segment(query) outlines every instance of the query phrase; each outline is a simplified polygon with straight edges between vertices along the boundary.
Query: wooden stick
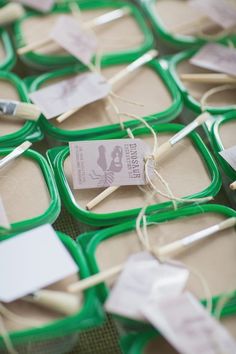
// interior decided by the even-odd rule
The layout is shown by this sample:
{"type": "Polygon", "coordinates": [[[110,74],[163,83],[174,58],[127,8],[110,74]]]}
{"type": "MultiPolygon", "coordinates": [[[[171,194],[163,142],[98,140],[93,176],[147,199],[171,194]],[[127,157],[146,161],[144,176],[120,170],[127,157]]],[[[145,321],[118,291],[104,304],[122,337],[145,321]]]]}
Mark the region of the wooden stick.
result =
{"type": "Polygon", "coordinates": [[[123,269],[124,268],[124,264],[120,264],[109,269],[79,281],[75,283],[68,286],[67,290],[70,292],[75,293],[83,291],[89,288],[99,284],[114,276],[119,274],[123,269]]]}
{"type": "MultiPolygon", "coordinates": [[[[180,141],[185,137],[191,132],[206,121],[206,120],[210,118],[210,117],[209,113],[205,112],[197,117],[195,120],[185,127],[179,132],[176,134],[165,143],[161,145],[157,151],[157,156],[156,154],[155,159],[159,159],[159,158],[170,150],[174,145],[180,141]]],[[[107,197],[114,192],[120,187],[118,186],[112,186],[107,188],[101,193],[93,199],[88,203],[87,202],[86,208],[87,210],[91,210],[93,208],[101,202],[107,197]]]]}
{"type": "MultiPolygon", "coordinates": [[[[91,20],[83,25],[86,28],[93,28],[109,22],[111,22],[124,16],[125,16],[130,13],[130,12],[129,8],[125,7],[123,9],[119,9],[112,11],[109,12],[103,15],[97,17],[92,20],[91,20]]],[[[34,42],[34,43],[30,44],[18,49],[17,52],[19,55],[23,55],[34,50],[38,49],[43,46],[47,45],[53,42],[53,41],[50,37],[40,40],[34,42]]]]}
{"type": "Polygon", "coordinates": [[[168,256],[174,253],[176,253],[197,242],[208,237],[228,228],[234,227],[236,223],[236,219],[235,217],[231,217],[218,224],[205,229],[188,236],[182,239],[178,240],[166,245],[161,247],[156,250],[156,254],[160,257],[164,257],[168,255],[168,256]]]}
{"type": "MultiPolygon", "coordinates": [[[[134,61],[126,67],[111,78],[111,79],[107,80],[109,84],[111,84],[113,87],[120,81],[125,77],[156,57],[158,55],[158,51],[154,49],[151,49],[151,50],[141,56],[141,57],[134,61]]],[[[82,107],[78,107],[76,108],[64,113],[58,117],[56,118],[57,122],[61,123],[79,110],[82,107]]]]}
{"type": "Polygon", "coordinates": [[[230,184],[230,189],[232,190],[236,190],[236,181],[230,184]]]}
{"type": "Polygon", "coordinates": [[[198,73],[200,74],[194,73],[189,73],[185,74],[181,74],[180,76],[180,79],[184,81],[196,83],[206,83],[219,84],[236,83],[236,76],[229,75],[225,74],[217,73],[198,73]]]}
{"type": "Polygon", "coordinates": [[[13,160],[15,159],[24,153],[32,144],[31,142],[27,141],[17,147],[10,153],[0,160],[0,169],[4,167],[13,160]]]}

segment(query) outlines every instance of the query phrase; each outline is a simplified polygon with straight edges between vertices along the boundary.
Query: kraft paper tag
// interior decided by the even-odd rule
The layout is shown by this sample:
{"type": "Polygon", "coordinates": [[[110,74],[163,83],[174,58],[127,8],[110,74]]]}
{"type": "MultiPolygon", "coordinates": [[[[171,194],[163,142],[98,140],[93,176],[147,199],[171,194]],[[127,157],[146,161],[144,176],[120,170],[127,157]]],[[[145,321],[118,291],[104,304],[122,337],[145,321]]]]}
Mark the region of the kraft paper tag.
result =
{"type": "Polygon", "coordinates": [[[232,5],[227,1],[223,0],[190,0],[189,2],[191,6],[192,6],[198,10],[199,10],[213,21],[223,28],[226,29],[231,28],[231,27],[236,25],[236,7],[232,5]]]}
{"type": "Polygon", "coordinates": [[[146,182],[144,167],[145,162],[144,159],[149,153],[149,148],[143,140],[139,139],[116,139],[112,140],[83,141],[79,142],[70,142],[70,152],[72,168],[73,185],[74,189],[100,188],[112,186],[135,185],[144,185],[146,182]]]}
{"type": "Polygon", "coordinates": [[[0,242],[0,301],[10,302],[29,294],[78,272],[78,268],[70,254],[58,237],[51,225],[44,225],[23,233],[4,241],[0,242]]]}
{"type": "Polygon", "coordinates": [[[10,224],[5,210],[3,202],[1,196],[0,199],[0,227],[2,227],[8,229],[10,228],[10,224]]]}
{"type": "Polygon", "coordinates": [[[160,263],[152,256],[147,252],[141,252],[130,257],[126,263],[125,267],[111,291],[109,296],[105,304],[106,311],[132,319],[137,320],[145,320],[144,316],[142,315],[141,308],[148,300],[149,296],[156,298],[161,298],[169,296],[174,296],[180,293],[185,286],[190,272],[181,264],[176,262],[160,263]]]}
{"type": "Polygon", "coordinates": [[[224,150],[220,152],[219,153],[230,166],[236,171],[236,145],[232,147],[224,150]]]}
{"type": "Polygon", "coordinates": [[[43,12],[47,12],[52,9],[53,5],[54,7],[55,0],[14,0],[14,1],[22,4],[38,11],[43,12]]]}
{"type": "Polygon", "coordinates": [[[95,36],[89,32],[84,30],[78,22],[71,16],[65,16],[60,17],[56,23],[50,35],[51,38],[67,51],[86,65],[90,64],[91,59],[95,53],[97,48],[97,42],[95,36]]]}
{"type": "Polygon", "coordinates": [[[164,299],[152,299],[142,307],[142,312],[154,327],[158,329],[167,340],[176,350],[182,354],[197,354],[201,353],[208,354],[218,354],[220,353],[235,354],[236,350],[236,342],[222,325],[207,312],[204,308],[194,297],[191,293],[185,292],[177,296],[164,299]]]}
{"type": "Polygon", "coordinates": [[[223,46],[219,44],[205,44],[190,60],[190,64],[200,67],[218,72],[225,73],[231,75],[236,75],[236,49],[223,46]]]}
{"type": "Polygon", "coordinates": [[[84,106],[106,97],[111,92],[111,87],[101,75],[89,72],[87,73],[81,74],[69,79],[64,80],[60,82],[38,90],[30,94],[30,97],[34,104],[36,104],[47,119],[51,119],[72,109],[85,107],[84,106]]]}

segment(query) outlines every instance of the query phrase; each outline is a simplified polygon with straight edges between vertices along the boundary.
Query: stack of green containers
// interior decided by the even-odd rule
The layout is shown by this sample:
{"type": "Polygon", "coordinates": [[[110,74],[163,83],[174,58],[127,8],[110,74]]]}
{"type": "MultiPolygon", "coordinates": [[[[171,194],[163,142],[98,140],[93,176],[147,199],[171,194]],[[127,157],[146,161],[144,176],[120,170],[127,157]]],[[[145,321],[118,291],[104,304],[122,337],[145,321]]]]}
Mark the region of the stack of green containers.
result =
{"type": "MultiPolygon", "coordinates": [[[[42,113],[37,122],[0,116],[0,159],[12,152],[14,148],[26,141],[33,142],[31,148],[0,171],[0,195],[11,225],[10,229],[0,228],[1,242],[10,238],[17,238],[18,234],[44,224],[53,224],[58,236],[78,266],[79,272],[72,281],[89,277],[123,263],[131,255],[143,250],[136,233],[136,219],[144,206],[150,244],[156,247],[177,240],[211,226],[231,217],[236,217],[236,203],[235,192],[229,190],[228,183],[236,180],[236,171],[219,155],[220,151],[235,145],[236,119],[234,95],[226,92],[211,98],[206,109],[212,116],[203,126],[186,137],[158,162],[157,169],[176,198],[181,198],[176,210],[171,198],[157,195],[148,204],[146,192],[136,186],[122,186],[90,211],[85,206],[105,188],[79,190],[73,189],[69,142],[118,139],[134,137],[144,140],[152,149],[154,131],[160,146],[181,130],[202,112],[201,97],[215,85],[188,83],[181,78],[181,74],[211,72],[204,69],[200,70],[189,63],[190,58],[206,43],[213,40],[212,34],[221,33],[221,28],[211,23],[204,30],[210,37],[201,34],[199,23],[205,23],[201,15],[184,0],[140,0],[132,1],[90,0],[56,1],[52,9],[44,13],[26,6],[24,15],[5,28],[0,28],[0,99],[30,102],[30,94],[49,85],[86,72],[88,68],[59,46],[47,40],[54,23],[62,15],[72,15],[85,22],[114,10],[125,8],[129,14],[102,26],[93,29],[101,48],[91,61],[107,80],[151,49],[157,49],[158,56],[141,67],[115,90],[113,99],[120,112],[127,113],[122,126],[112,105],[105,99],[87,105],[60,124],[55,118],[48,120],[42,113]],[[23,54],[16,53],[20,48],[38,41],[44,42],[37,48],[23,54]]],[[[35,318],[42,316],[45,320],[40,327],[16,326],[7,322],[6,329],[15,351],[20,354],[80,354],[114,354],[114,346],[117,353],[132,354],[172,354],[177,353],[149,323],[113,315],[111,320],[117,327],[116,342],[106,336],[106,315],[103,307],[115,281],[115,277],[82,291],[78,296],[82,299],[80,310],[74,315],[63,317],[37,306],[37,310],[25,307],[19,299],[8,308],[24,316],[32,310],[35,318]],[[84,335],[88,344],[86,349],[80,350],[80,341],[84,335]],[[94,329],[94,337],[90,334],[89,329],[94,329]],[[103,329],[95,330],[103,325],[103,329]]],[[[213,304],[212,315],[224,294],[231,291],[236,293],[235,276],[236,263],[235,248],[236,230],[234,226],[174,257],[203,275],[209,287],[213,304]]],[[[232,296],[223,308],[220,320],[236,339],[236,296],[232,296]]],[[[191,274],[187,287],[205,307],[208,300],[199,280],[191,274]]],[[[227,45],[234,45],[236,31],[232,31],[222,36],[214,37],[214,41],[227,45]]],[[[0,354],[7,354],[6,337],[0,334],[0,354]]],[[[163,184],[155,180],[157,189],[163,190],[163,184]]],[[[0,8],[5,5],[7,1],[0,1],[0,8]]]]}

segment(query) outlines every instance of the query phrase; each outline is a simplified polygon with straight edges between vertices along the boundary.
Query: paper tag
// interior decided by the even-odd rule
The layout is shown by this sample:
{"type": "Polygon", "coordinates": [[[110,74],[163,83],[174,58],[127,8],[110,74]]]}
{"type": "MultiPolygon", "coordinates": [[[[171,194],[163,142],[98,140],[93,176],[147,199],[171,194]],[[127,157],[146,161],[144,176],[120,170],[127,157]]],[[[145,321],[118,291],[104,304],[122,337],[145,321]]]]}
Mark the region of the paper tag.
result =
{"type": "Polygon", "coordinates": [[[189,2],[191,6],[192,6],[198,10],[199,10],[204,14],[211,19],[220,26],[226,29],[236,25],[236,7],[232,5],[227,1],[223,0],[190,0],[189,2]]]}
{"type": "Polygon", "coordinates": [[[217,354],[221,353],[234,354],[236,353],[236,342],[222,325],[212,317],[194,297],[189,293],[187,292],[171,298],[159,300],[153,298],[146,305],[142,307],[142,312],[155,328],[157,328],[175,349],[182,354],[197,354],[201,353],[208,354],[217,354]]]}
{"type": "Polygon", "coordinates": [[[14,0],[14,2],[17,2],[34,9],[43,12],[47,12],[52,9],[53,5],[54,7],[55,0],[14,0]]]}
{"type": "Polygon", "coordinates": [[[70,142],[70,151],[72,168],[73,186],[76,189],[101,188],[111,186],[136,185],[144,185],[146,182],[144,167],[145,162],[144,159],[149,153],[149,148],[143,140],[139,139],[116,139],[112,140],[83,141],[79,142],[70,142]]]}
{"type": "Polygon", "coordinates": [[[109,94],[111,87],[105,79],[99,74],[89,72],[83,74],[77,75],[74,77],[49,86],[34,92],[29,95],[34,104],[36,104],[47,119],[53,118],[74,108],[81,108],[88,104],[104,98],[109,94]]]}
{"type": "Polygon", "coordinates": [[[140,310],[150,296],[159,299],[168,296],[174,296],[179,294],[185,286],[190,272],[181,264],[176,262],[160,263],[152,256],[146,252],[142,252],[128,258],[125,267],[111,291],[109,296],[105,304],[106,311],[129,318],[137,320],[145,320],[140,310]]]}
{"type": "Polygon", "coordinates": [[[61,16],[56,23],[49,36],[62,47],[67,51],[86,65],[90,63],[91,59],[95,53],[97,48],[97,44],[96,37],[88,31],[86,32],[75,19],[71,16],[61,16]]]}
{"type": "Polygon", "coordinates": [[[217,44],[205,44],[190,60],[190,64],[207,69],[232,75],[236,75],[236,49],[227,47],[217,44]]]}
{"type": "Polygon", "coordinates": [[[232,168],[236,171],[236,145],[232,147],[231,148],[225,149],[219,153],[232,168]]]}
{"type": "Polygon", "coordinates": [[[29,294],[78,272],[78,267],[69,253],[58,237],[53,229],[50,225],[44,225],[16,236],[0,243],[0,301],[10,302],[29,294]]]}
{"type": "Polygon", "coordinates": [[[2,227],[8,229],[10,228],[10,224],[5,210],[3,202],[0,196],[0,227],[2,227]]]}

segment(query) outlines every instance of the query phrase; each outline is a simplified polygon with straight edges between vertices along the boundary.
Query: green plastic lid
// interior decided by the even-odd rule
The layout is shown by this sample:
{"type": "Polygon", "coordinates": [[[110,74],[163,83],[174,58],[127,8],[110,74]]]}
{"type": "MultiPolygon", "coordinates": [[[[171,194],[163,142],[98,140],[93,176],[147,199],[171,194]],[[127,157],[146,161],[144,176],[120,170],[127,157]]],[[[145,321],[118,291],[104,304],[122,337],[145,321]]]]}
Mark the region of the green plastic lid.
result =
{"type": "MultiPolygon", "coordinates": [[[[178,73],[190,73],[188,72],[197,73],[205,73],[207,70],[197,68],[189,63],[189,59],[198,51],[194,50],[189,50],[177,54],[169,58],[169,71],[182,94],[183,99],[186,106],[194,112],[198,114],[202,112],[201,106],[199,101],[197,97],[201,96],[210,89],[217,86],[216,84],[211,85],[207,84],[206,85],[194,83],[194,85],[192,89],[196,97],[193,96],[188,88],[180,78],[178,73]],[[199,88],[199,92],[195,89],[199,88]],[[203,92],[203,87],[206,88],[203,92]],[[185,68],[184,64],[186,66],[186,70],[185,68]]],[[[220,114],[228,112],[236,109],[234,103],[227,105],[219,105],[219,96],[216,95],[217,99],[217,106],[207,106],[206,110],[212,114],[220,114]]],[[[192,83],[188,85],[193,85],[192,83]]]]}
{"type": "MultiPolygon", "coordinates": [[[[208,283],[213,297],[213,311],[221,294],[226,293],[234,287],[234,270],[235,266],[230,264],[235,260],[234,254],[235,234],[235,229],[227,229],[223,234],[216,235],[212,238],[204,241],[196,247],[192,246],[193,251],[183,252],[178,255],[176,259],[191,267],[200,273],[208,283]],[[214,266],[209,268],[209,258],[214,266]],[[220,273],[221,283],[216,280],[220,273]],[[227,259],[228,264],[225,264],[225,256],[227,259]]],[[[211,204],[200,204],[193,206],[181,208],[174,211],[163,213],[157,213],[147,217],[147,231],[149,235],[149,242],[153,245],[163,245],[211,226],[217,224],[227,218],[236,216],[236,212],[232,209],[221,205],[211,204]]],[[[128,256],[142,250],[141,244],[136,231],[136,218],[132,221],[90,233],[78,236],[77,241],[85,252],[92,274],[98,273],[100,269],[105,270],[117,265],[123,263],[127,260],[128,256]]],[[[114,316],[124,328],[134,330],[151,328],[147,324],[118,316],[114,316]]],[[[205,294],[197,277],[191,281],[189,290],[202,299],[203,304],[205,304],[205,294]]],[[[98,296],[101,302],[105,302],[109,292],[111,281],[96,286],[98,296]]],[[[232,298],[225,306],[222,315],[226,315],[236,311],[236,298],[232,298]]]]}
{"type": "Polygon", "coordinates": [[[220,156],[219,152],[227,148],[229,148],[235,145],[236,112],[229,112],[223,116],[219,117],[212,126],[210,134],[212,145],[216,156],[225,173],[229,177],[234,181],[236,180],[236,171],[220,156]]]}
{"type": "MultiPolygon", "coordinates": [[[[82,331],[102,324],[104,318],[104,314],[95,294],[94,289],[87,289],[83,294],[83,301],[82,306],[79,312],[73,315],[55,320],[39,327],[14,331],[9,333],[11,341],[15,349],[21,353],[28,351],[29,345],[31,343],[30,352],[32,354],[44,353],[61,354],[69,351],[78,338],[77,334],[82,331]]],[[[89,276],[90,272],[84,256],[79,246],[68,236],[60,232],[57,232],[58,236],[64,244],[79,267],[79,276],[81,279],[89,276]]],[[[5,346],[3,339],[0,336],[0,351],[2,351],[5,346]]]]}
{"type": "MultiPolygon", "coordinates": [[[[153,123],[166,122],[176,118],[181,111],[182,107],[182,103],[180,93],[166,69],[166,62],[162,60],[153,60],[152,62],[139,69],[139,75],[133,76],[122,85],[115,92],[122,96],[114,99],[115,104],[123,111],[144,117],[147,122],[153,123]],[[146,90],[150,90],[150,94],[146,96],[146,90]],[[124,100],[131,100],[128,104],[124,100]],[[136,105],[132,101],[136,99],[136,105]]],[[[57,123],[55,119],[48,120],[42,115],[40,119],[40,124],[44,132],[51,137],[57,140],[66,142],[70,141],[87,140],[96,138],[100,135],[108,134],[114,132],[121,131],[121,127],[119,123],[119,119],[114,112],[114,108],[110,105],[108,112],[106,100],[101,100],[83,108],[82,110],[62,123],[57,123]]],[[[74,66],[50,73],[44,74],[35,79],[31,85],[30,90],[32,92],[41,88],[59,78],[63,80],[70,75],[78,74],[78,67],[74,66]]],[[[112,76],[128,64],[127,62],[121,62],[118,60],[116,66],[103,66],[104,70],[104,75],[112,76]]],[[[124,124],[126,128],[140,125],[138,119],[124,118],[124,124]]]]}
{"type": "MultiPolygon", "coordinates": [[[[193,47],[198,47],[207,42],[205,40],[193,35],[187,35],[174,33],[173,30],[167,29],[173,27],[173,23],[179,19],[180,23],[183,22],[183,23],[190,22],[192,13],[190,17],[184,7],[190,6],[186,3],[178,0],[138,0],[151,23],[155,33],[158,37],[159,41],[164,43],[164,45],[176,50],[186,49],[193,47]],[[161,16],[162,11],[167,14],[166,19],[161,16]],[[157,8],[160,6],[161,10],[157,8]],[[165,22],[169,24],[166,26],[165,22]]],[[[221,39],[220,42],[225,41],[228,39],[235,41],[235,35],[228,35],[221,39]]],[[[196,10],[193,12],[198,13],[196,10]]],[[[219,26],[219,30],[221,29],[219,26]]]]}
{"type": "MultiPolygon", "coordinates": [[[[2,198],[11,227],[9,230],[0,228],[0,235],[18,233],[46,223],[51,223],[55,221],[60,212],[60,201],[55,181],[50,168],[45,158],[37,152],[32,150],[26,150],[23,155],[0,170],[0,194],[2,198]]],[[[10,153],[14,149],[10,148],[0,148],[0,154],[1,158],[10,153]]]]}
{"type": "Polygon", "coordinates": [[[15,64],[16,60],[16,56],[13,48],[9,34],[5,30],[1,29],[0,29],[0,70],[4,70],[7,71],[12,69],[15,64]]]}
{"type": "MultiPolygon", "coordinates": [[[[20,144],[26,140],[33,142],[41,140],[43,136],[37,122],[29,121],[26,122],[18,120],[10,120],[6,118],[0,118],[0,128],[1,132],[0,141],[0,147],[16,146],[20,144]]],[[[0,71],[0,85],[1,91],[0,98],[18,100],[25,102],[29,102],[27,91],[25,85],[21,79],[15,75],[15,74],[3,71],[0,71]]]]}
{"type": "MultiPolygon", "coordinates": [[[[105,52],[103,57],[106,62],[113,63],[118,56],[122,60],[126,60],[129,58],[135,59],[141,54],[150,49],[153,43],[153,37],[142,15],[135,5],[123,1],[103,1],[93,0],[82,2],[78,1],[81,10],[88,13],[87,17],[92,19],[91,12],[94,12],[95,16],[105,13],[124,6],[130,8],[132,18],[131,23],[126,22],[128,18],[121,19],[116,21],[121,21],[123,25],[118,27],[116,35],[118,36],[116,46],[116,40],[114,36],[111,39],[107,36],[111,34],[112,28],[111,23],[107,25],[110,30],[105,32],[99,29],[102,46],[108,41],[110,47],[115,48],[105,52]],[[125,37],[123,32],[127,25],[128,23],[130,36],[125,37]],[[136,39],[138,33],[139,40],[136,39]]],[[[63,4],[56,4],[54,8],[50,14],[43,15],[33,11],[27,12],[26,15],[16,22],[14,29],[16,43],[18,48],[24,46],[27,42],[25,31],[28,27],[28,36],[32,38],[32,31],[34,32],[37,40],[41,40],[43,35],[46,39],[51,27],[51,21],[47,21],[47,17],[49,18],[58,17],[60,14],[71,13],[69,3],[63,4]],[[39,26],[39,37],[37,34],[37,26],[39,26]],[[34,21],[38,19],[38,24],[34,21]],[[33,26],[32,30],[30,26],[33,26]]],[[[70,55],[62,53],[60,54],[37,51],[27,53],[21,57],[28,65],[41,69],[49,69],[62,67],[73,64],[78,62],[75,58],[70,55]]]]}
{"type": "MultiPolygon", "coordinates": [[[[71,172],[68,147],[61,147],[49,150],[47,154],[54,170],[57,184],[66,207],[75,218],[87,224],[98,226],[104,226],[116,224],[137,216],[146,201],[145,196],[136,186],[122,187],[111,196],[96,207],[91,211],[86,210],[85,205],[102,191],[101,189],[75,191],[72,187],[71,172]]],[[[186,199],[199,198],[216,195],[220,189],[221,183],[219,172],[217,167],[209,152],[199,136],[194,132],[176,148],[176,154],[172,150],[171,154],[173,159],[165,159],[165,165],[161,165],[161,174],[167,178],[170,186],[175,186],[174,194],[177,193],[186,199]]],[[[173,124],[153,125],[154,130],[157,132],[159,143],[165,141],[183,128],[183,125],[173,124]]],[[[154,212],[172,209],[172,202],[167,202],[162,198],[159,203],[153,204],[147,208],[146,213],[150,214],[154,212]]],[[[135,137],[146,138],[151,138],[150,131],[145,128],[136,128],[132,131],[135,137]]],[[[102,139],[106,139],[127,138],[127,133],[123,132],[102,137],[102,139]]],[[[163,185],[159,188],[163,190],[163,185]]]]}

